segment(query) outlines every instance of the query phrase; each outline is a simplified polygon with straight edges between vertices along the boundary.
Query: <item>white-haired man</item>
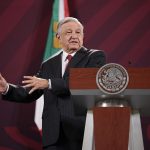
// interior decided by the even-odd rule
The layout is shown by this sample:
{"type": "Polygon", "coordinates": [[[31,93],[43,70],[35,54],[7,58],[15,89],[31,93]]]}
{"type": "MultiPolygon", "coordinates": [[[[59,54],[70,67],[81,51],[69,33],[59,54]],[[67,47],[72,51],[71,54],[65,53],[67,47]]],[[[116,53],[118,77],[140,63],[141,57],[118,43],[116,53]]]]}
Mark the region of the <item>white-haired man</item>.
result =
{"type": "Polygon", "coordinates": [[[84,47],[83,46],[83,40],[84,36],[83,29],[83,25],[75,18],[71,17],[67,17],[60,21],[58,25],[58,31],[56,35],[61,45],[62,50],[57,56],[53,57],[42,63],[41,67],[39,71],[36,76],[24,76],[23,86],[18,86],[10,84],[0,75],[0,92],[3,96],[3,99],[15,102],[31,102],[37,100],[44,93],[44,106],[42,118],[43,120],[42,130],[43,132],[43,150],[81,150],[85,123],[85,118],[86,112],[81,114],[77,111],[84,108],[80,107],[77,108],[74,104],[74,101],[70,92],[69,87],[68,81],[69,77],[69,68],[73,68],[100,67],[105,64],[105,55],[103,51],[97,50],[90,50],[84,47]]]}

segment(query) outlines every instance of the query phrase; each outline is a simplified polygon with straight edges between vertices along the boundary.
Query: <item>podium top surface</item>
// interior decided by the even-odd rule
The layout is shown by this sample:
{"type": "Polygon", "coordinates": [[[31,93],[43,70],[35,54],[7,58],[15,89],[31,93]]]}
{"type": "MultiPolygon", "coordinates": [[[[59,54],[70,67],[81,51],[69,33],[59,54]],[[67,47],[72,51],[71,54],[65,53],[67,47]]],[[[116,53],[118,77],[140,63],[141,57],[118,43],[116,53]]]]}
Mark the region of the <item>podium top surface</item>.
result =
{"type": "MultiPolygon", "coordinates": [[[[73,68],[71,69],[70,70],[70,88],[73,89],[98,89],[97,85],[96,84],[96,75],[99,68],[73,68]]],[[[127,89],[150,89],[150,68],[127,68],[127,69],[129,76],[129,83],[127,87],[127,89]]]]}
{"type": "MultiPolygon", "coordinates": [[[[72,93],[76,95],[76,94],[83,95],[81,94],[90,95],[92,94],[97,95],[102,94],[102,93],[98,88],[96,84],[96,75],[99,69],[100,68],[71,68],[70,71],[70,78],[69,85],[72,93]]],[[[124,93],[126,95],[150,95],[150,68],[127,68],[127,71],[129,75],[129,83],[124,93]]]]}

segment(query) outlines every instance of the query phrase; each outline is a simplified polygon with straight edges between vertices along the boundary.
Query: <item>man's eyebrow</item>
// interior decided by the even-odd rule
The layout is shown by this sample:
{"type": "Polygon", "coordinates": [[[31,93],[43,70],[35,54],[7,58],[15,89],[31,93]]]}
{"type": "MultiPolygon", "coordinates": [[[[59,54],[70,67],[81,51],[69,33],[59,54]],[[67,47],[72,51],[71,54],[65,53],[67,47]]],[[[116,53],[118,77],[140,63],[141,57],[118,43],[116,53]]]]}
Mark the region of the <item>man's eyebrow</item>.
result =
{"type": "Polygon", "coordinates": [[[73,30],[71,28],[67,28],[67,30],[73,30]]]}
{"type": "Polygon", "coordinates": [[[66,28],[66,31],[71,30],[69,31],[73,30],[70,28],[66,28]]]}

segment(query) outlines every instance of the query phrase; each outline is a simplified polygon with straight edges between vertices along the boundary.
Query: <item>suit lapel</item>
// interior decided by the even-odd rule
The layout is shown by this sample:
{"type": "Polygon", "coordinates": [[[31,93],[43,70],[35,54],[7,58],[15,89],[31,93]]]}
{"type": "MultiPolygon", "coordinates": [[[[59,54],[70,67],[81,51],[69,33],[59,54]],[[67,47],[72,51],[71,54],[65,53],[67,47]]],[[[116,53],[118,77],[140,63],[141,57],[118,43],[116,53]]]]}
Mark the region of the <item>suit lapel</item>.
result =
{"type": "Polygon", "coordinates": [[[67,77],[69,73],[69,68],[73,68],[77,66],[80,61],[80,59],[81,61],[83,57],[86,56],[87,53],[86,52],[87,49],[83,47],[78,51],[76,53],[70,62],[63,76],[64,79],[66,75],[67,77]]]}
{"type": "Polygon", "coordinates": [[[70,63],[70,66],[68,67],[73,67],[77,66],[77,64],[81,61],[79,60],[83,60],[82,59],[86,54],[86,48],[83,47],[78,51],[77,52],[72,59],[70,63]]]}
{"type": "Polygon", "coordinates": [[[53,61],[54,65],[54,71],[55,77],[62,78],[62,52],[56,56],[54,62],[53,61]]]}

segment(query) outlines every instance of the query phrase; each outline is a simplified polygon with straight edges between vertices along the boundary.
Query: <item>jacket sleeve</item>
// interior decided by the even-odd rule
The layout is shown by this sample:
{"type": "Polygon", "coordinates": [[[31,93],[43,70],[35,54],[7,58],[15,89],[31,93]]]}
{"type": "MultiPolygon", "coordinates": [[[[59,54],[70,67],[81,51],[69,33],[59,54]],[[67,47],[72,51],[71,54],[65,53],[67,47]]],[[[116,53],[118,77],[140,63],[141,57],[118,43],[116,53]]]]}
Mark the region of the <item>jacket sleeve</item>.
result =
{"type": "Polygon", "coordinates": [[[52,92],[58,96],[69,96],[70,95],[69,84],[69,77],[68,77],[65,79],[57,78],[51,79],[52,92]]]}
{"type": "MultiPolygon", "coordinates": [[[[9,88],[8,92],[4,95],[2,95],[2,99],[5,100],[16,102],[23,103],[28,103],[36,100],[43,94],[43,90],[37,90],[30,94],[28,93],[30,89],[29,88],[25,88],[21,86],[12,84],[9,84],[9,88]]],[[[42,68],[41,66],[41,68],[37,74],[37,77],[40,77],[41,76],[42,68]]]]}
{"type": "Polygon", "coordinates": [[[95,68],[93,67],[97,68],[101,67],[106,64],[106,57],[104,51],[100,50],[94,50],[90,53],[89,57],[88,62],[86,66],[87,67],[88,67],[91,68],[89,67],[95,68]]]}
{"type": "Polygon", "coordinates": [[[13,85],[14,84],[9,84],[9,89],[6,95],[2,95],[2,99],[5,100],[16,102],[23,103],[28,103],[34,101],[40,97],[43,93],[43,91],[41,90],[37,90],[31,94],[28,94],[28,91],[30,91],[26,89],[21,86],[13,85]]]}

